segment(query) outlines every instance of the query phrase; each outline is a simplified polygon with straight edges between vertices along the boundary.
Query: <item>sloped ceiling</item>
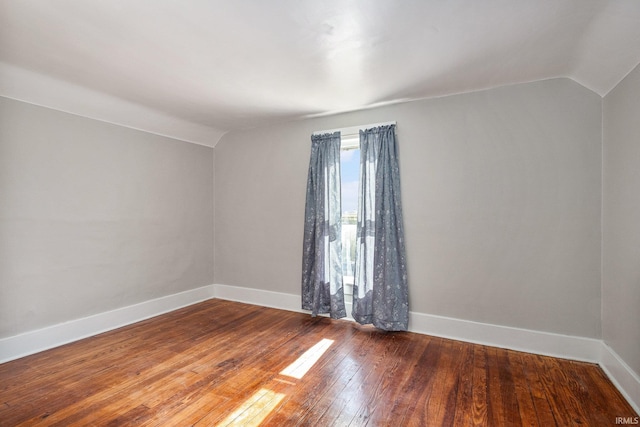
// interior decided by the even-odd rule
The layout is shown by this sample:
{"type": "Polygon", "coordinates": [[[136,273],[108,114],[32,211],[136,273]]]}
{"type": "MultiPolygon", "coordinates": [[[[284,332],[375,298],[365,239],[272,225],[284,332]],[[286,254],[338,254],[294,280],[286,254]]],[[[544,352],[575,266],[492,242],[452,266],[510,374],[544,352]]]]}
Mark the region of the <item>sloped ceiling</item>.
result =
{"type": "Polygon", "coordinates": [[[640,62],[640,0],[363,0],[359,1],[339,0],[0,0],[0,95],[211,146],[227,131],[386,104],[558,77],[569,77],[603,97],[640,62]]]}

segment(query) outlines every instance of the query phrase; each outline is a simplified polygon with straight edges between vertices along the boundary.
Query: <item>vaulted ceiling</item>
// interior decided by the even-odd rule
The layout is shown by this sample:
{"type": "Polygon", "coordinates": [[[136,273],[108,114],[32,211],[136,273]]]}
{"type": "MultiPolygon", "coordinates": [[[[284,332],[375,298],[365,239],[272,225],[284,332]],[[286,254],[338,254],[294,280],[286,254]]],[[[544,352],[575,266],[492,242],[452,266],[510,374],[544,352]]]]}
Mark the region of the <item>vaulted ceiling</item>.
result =
{"type": "Polygon", "coordinates": [[[569,77],[603,97],[640,62],[640,1],[634,0],[279,0],[0,0],[0,95],[211,146],[227,131],[387,104],[559,77],[569,77]]]}

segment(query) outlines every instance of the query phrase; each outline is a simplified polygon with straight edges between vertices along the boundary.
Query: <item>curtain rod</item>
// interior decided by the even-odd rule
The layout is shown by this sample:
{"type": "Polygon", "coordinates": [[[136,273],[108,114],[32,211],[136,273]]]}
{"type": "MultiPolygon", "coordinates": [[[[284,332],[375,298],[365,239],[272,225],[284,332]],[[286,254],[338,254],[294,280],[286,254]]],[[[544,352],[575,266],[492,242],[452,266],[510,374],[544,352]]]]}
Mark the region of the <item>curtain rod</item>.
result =
{"type": "Polygon", "coordinates": [[[313,132],[313,135],[320,135],[329,133],[333,133],[339,131],[341,132],[341,136],[358,135],[360,130],[368,129],[376,127],[392,125],[396,125],[398,123],[395,121],[391,121],[389,122],[378,123],[372,124],[362,125],[340,128],[336,129],[319,131],[313,132]]]}

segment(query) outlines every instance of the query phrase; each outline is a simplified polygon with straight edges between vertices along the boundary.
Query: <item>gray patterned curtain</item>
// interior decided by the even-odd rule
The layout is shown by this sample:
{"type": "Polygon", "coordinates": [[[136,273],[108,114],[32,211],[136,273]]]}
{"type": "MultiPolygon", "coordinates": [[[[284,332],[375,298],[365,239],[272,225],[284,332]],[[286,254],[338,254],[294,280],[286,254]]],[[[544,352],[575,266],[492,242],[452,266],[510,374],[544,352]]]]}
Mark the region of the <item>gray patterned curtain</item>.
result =
{"type": "Polygon", "coordinates": [[[356,268],[353,295],[353,319],[362,324],[372,324],[380,329],[392,331],[407,330],[409,313],[408,302],[408,287],[406,267],[406,257],[400,195],[400,181],[395,132],[395,125],[391,125],[360,131],[360,149],[361,153],[356,247],[356,268]]]}
{"type": "Polygon", "coordinates": [[[322,313],[328,313],[333,318],[341,318],[346,316],[344,301],[342,263],[341,222],[340,157],[340,131],[332,134],[313,135],[306,196],[302,276],[302,308],[311,311],[313,316],[322,313]]]}

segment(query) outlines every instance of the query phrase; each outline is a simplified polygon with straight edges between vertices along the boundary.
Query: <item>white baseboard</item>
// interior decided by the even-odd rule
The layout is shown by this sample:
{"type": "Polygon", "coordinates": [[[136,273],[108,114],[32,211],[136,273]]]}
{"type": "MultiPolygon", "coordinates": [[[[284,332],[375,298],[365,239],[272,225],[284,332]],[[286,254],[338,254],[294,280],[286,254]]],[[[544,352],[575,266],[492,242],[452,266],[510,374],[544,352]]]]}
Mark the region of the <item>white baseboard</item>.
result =
{"type": "Polygon", "coordinates": [[[214,290],[213,294],[215,298],[246,303],[250,304],[296,312],[307,312],[301,309],[301,297],[297,295],[244,287],[215,284],[213,286],[214,290]]]}
{"type": "MultiPolygon", "coordinates": [[[[413,332],[468,342],[537,354],[593,363],[598,363],[635,410],[640,413],[640,379],[615,352],[600,340],[489,324],[420,313],[410,312],[409,330],[413,332]]],[[[309,312],[300,308],[301,302],[299,295],[267,291],[250,288],[215,284],[214,289],[214,296],[218,298],[298,312],[309,312]]],[[[350,305],[347,309],[350,317],[350,305]]]]}
{"type": "Polygon", "coordinates": [[[616,352],[603,342],[601,356],[599,363],[602,368],[613,383],[624,396],[638,414],[640,414],[640,378],[620,357],[616,352]]]}
{"type": "MultiPolygon", "coordinates": [[[[299,295],[269,291],[251,288],[216,284],[218,285],[213,285],[215,298],[245,303],[296,312],[305,313],[310,313],[310,311],[301,308],[301,298],[299,295]]],[[[346,320],[354,320],[351,316],[351,303],[345,303],[347,314],[346,320]]],[[[329,317],[328,315],[320,314],[319,316],[329,317]]]]}
{"type": "Polygon", "coordinates": [[[209,299],[213,297],[213,287],[209,285],[203,287],[159,298],[133,305],[58,324],[6,338],[0,339],[0,363],[12,360],[108,331],[209,299]]]}
{"type": "Polygon", "coordinates": [[[473,343],[537,354],[588,362],[597,363],[599,359],[601,340],[524,329],[477,322],[420,313],[410,312],[409,331],[430,335],[473,343]]]}

